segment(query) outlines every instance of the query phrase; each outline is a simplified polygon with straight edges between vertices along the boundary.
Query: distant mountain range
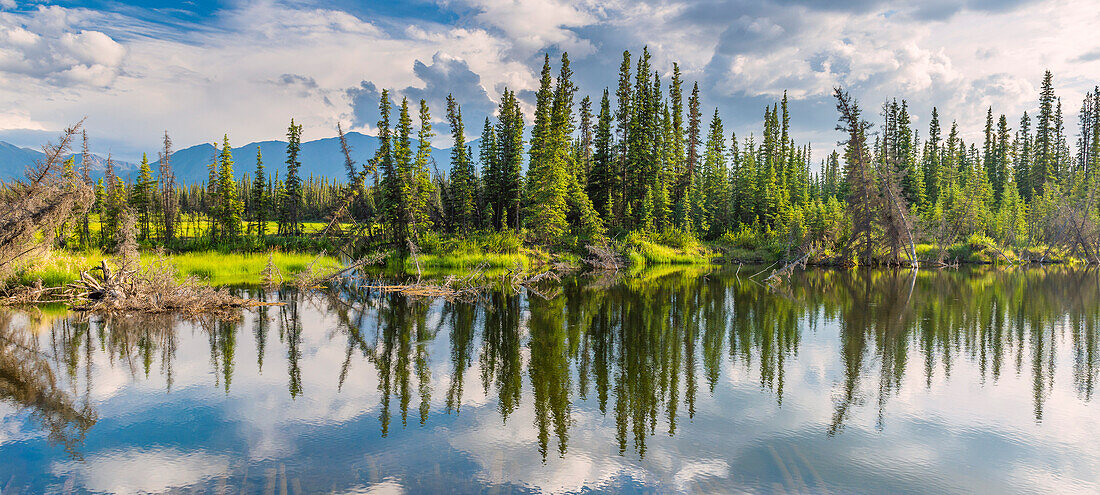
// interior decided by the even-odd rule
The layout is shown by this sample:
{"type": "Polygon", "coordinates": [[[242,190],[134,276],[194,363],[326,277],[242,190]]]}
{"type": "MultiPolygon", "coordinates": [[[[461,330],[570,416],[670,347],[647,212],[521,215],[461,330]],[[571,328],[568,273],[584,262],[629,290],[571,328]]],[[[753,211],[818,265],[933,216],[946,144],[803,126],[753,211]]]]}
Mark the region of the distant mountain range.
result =
{"type": "MultiPolygon", "coordinates": [[[[343,154],[337,137],[333,137],[302,143],[298,159],[302,164],[300,173],[304,180],[311,176],[345,179],[346,175],[343,154]]],[[[233,148],[234,170],[238,178],[254,171],[257,148],[261,152],[266,172],[272,178],[277,171],[280,178],[285,177],[286,169],[286,141],[261,141],[233,148]]],[[[199,144],[172,153],[170,162],[179,183],[186,184],[205,182],[208,176],[208,166],[216,159],[214,146],[210,144],[199,144]]],[[[9,180],[22,177],[27,168],[45,157],[40,150],[19,147],[0,141],[0,180],[9,180]]],[[[379,146],[378,138],[356,132],[345,134],[354,160],[359,169],[374,155],[379,146]]],[[[439,171],[444,173],[450,169],[450,149],[441,149],[432,147],[431,154],[439,171]]],[[[136,175],[140,165],[132,162],[114,161],[117,174],[127,180],[136,175]]],[[[101,177],[105,169],[106,159],[100,155],[90,154],[94,179],[101,177]]],[[[155,177],[158,167],[155,157],[150,157],[150,165],[155,177]]],[[[82,160],[80,153],[72,155],[79,166],[82,160]]],[[[471,144],[477,157],[477,142],[471,144]]],[[[415,151],[417,143],[414,139],[412,145],[415,151]]]]}
{"type": "MultiPolygon", "coordinates": [[[[0,180],[9,180],[23,177],[27,169],[44,158],[44,153],[39,150],[18,147],[0,140],[0,180]]],[[[97,155],[91,154],[89,156],[94,177],[101,177],[106,167],[106,159],[97,155]]],[[[127,177],[130,172],[140,169],[138,164],[122,161],[115,161],[116,169],[123,177],[127,177]]],[[[81,154],[69,155],[74,157],[77,164],[83,163],[81,154]]]]}

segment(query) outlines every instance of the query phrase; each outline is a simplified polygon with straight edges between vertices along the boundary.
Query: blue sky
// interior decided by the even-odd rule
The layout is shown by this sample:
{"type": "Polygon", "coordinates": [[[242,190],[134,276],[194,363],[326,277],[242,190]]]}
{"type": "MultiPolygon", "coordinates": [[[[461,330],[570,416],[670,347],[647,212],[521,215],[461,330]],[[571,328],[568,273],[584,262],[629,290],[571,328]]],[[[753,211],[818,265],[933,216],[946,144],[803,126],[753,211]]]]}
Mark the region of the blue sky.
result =
{"type": "Polygon", "coordinates": [[[706,115],[718,107],[727,127],[741,135],[758,131],[764,106],[790,92],[795,137],[821,151],[832,148],[838,138],[830,88],[841,84],[859,98],[872,116],[887,97],[907,98],[915,109],[922,135],[933,103],[947,121],[958,120],[965,137],[977,139],[988,106],[1017,122],[1022,111],[1034,108],[1043,69],[1051,69],[1071,122],[1085,91],[1100,83],[1100,12],[1094,0],[925,2],[793,0],[620,0],[564,2],[556,0],[262,1],[219,0],[118,2],[114,1],[0,1],[0,139],[33,146],[85,115],[94,150],[132,159],[156,148],[165,129],[180,147],[215,140],[227,132],[235,143],[281,138],[291,117],[304,124],[306,140],[334,135],[337,122],[373,134],[380,88],[414,99],[426,98],[439,122],[437,144],[449,145],[442,122],[443,99],[449,91],[459,97],[470,134],[477,134],[506,86],[528,96],[535,88],[543,54],[569,52],[582,94],[597,97],[605,86],[613,86],[623,49],[636,53],[648,45],[666,82],[674,60],[679,62],[688,82],[700,83],[706,115]]]}

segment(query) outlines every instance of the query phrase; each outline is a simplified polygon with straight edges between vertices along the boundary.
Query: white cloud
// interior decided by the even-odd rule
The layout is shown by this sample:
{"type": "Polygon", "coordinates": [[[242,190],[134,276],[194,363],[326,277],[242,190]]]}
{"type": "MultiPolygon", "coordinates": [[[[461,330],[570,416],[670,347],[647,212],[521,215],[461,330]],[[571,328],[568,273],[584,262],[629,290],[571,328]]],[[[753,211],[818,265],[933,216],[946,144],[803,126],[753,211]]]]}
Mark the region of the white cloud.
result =
{"type": "Polygon", "coordinates": [[[13,110],[0,113],[0,130],[22,129],[35,130],[47,130],[43,123],[33,120],[26,110],[13,110]]]}
{"type": "Polygon", "coordinates": [[[585,55],[594,51],[595,47],[588,41],[578,36],[572,29],[596,24],[598,20],[596,3],[587,1],[573,2],[554,0],[459,0],[463,3],[480,11],[474,17],[478,21],[502,31],[521,53],[538,50],[552,45],[579,55],[585,55]]]}
{"type": "Polygon", "coordinates": [[[380,482],[369,486],[357,487],[343,493],[350,495],[398,495],[406,492],[401,484],[396,478],[387,478],[380,482]]]}
{"type": "MultiPolygon", "coordinates": [[[[1068,113],[1075,111],[1084,92],[1100,81],[1100,64],[1088,64],[1090,50],[1096,51],[1094,30],[1100,19],[1093,1],[1056,2],[1049,0],[993,9],[940,9],[946,14],[937,20],[914,18],[929,12],[912,12],[911,6],[884,2],[855,9],[837,8],[821,12],[794,2],[765,3],[732,1],[695,4],[688,2],[647,2],[606,16],[623,37],[619,42],[632,49],[645,44],[670,53],[671,60],[679,60],[687,77],[700,79],[707,101],[724,106],[749,98],[779,98],[786,89],[793,100],[826,100],[836,85],[845,86],[871,110],[890,97],[907,98],[924,123],[934,104],[948,121],[957,119],[967,141],[978,138],[989,105],[1015,123],[1023,111],[1037,105],[1037,86],[1046,67],[1054,71],[1057,94],[1063,97],[1068,113]]],[[[832,121],[807,121],[796,114],[793,122],[800,139],[820,135],[820,130],[832,130],[832,121]]],[[[832,148],[834,141],[812,144],[819,150],[832,148]]]]}
{"type": "Polygon", "coordinates": [[[9,75],[23,76],[61,86],[84,85],[103,87],[112,83],[119,74],[125,54],[124,47],[102,32],[93,30],[69,30],[66,26],[83,18],[83,13],[54,6],[40,6],[37,10],[27,15],[5,13],[0,15],[0,71],[9,75]]]}
{"type": "Polygon", "coordinates": [[[185,452],[172,449],[127,449],[98,454],[81,461],[68,461],[55,463],[51,470],[55,476],[75,479],[81,487],[92,492],[107,493],[158,493],[198,483],[211,477],[212,473],[227,473],[230,461],[224,456],[207,454],[201,451],[185,452]]]}
{"type": "MultiPolygon", "coordinates": [[[[94,145],[97,135],[125,136],[136,148],[153,148],[166,127],[180,146],[209,141],[227,131],[234,143],[280,137],[291,116],[306,125],[306,139],[331,136],[337,121],[351,122],[354,110],[347,91],[367,80],[380,89],[422,88],[426,84],[413,72],[416,61],[451,60],[464,62],[492,100],[506,87],[521,91],[536,89],[540,50],[569,49],[579,77],[603,85],[612,83],[615,67],[605,64],[623,50],[649,45],[657,70],[670,71],[672,61],[679,61],[688,80],[700,80],[706,102],[727,109],[748,98],[777,97],[786,89],[794,100],[821,101],[835,85],[845,85],[871,109],[888,96],[908,98],[922,121],[935,103],[948,121],[956,118],[969,141],[980,128],[988,105],[1014,120],[1033,103],[1043,68],[1051,68],[1068,110],[1075,111],[1082,92],[1100,80],[1100,64],[1088,55],[1097,51],[1093,30],[1100,16],[1089,0],[1045,1],[996,12],[960,10],[939,20],[919,20],[911,9],[874,4],[857,13],[840,9],[821,11],[796,3],[646,1],[438,0],[460,18],[450,26],[412,19],[360,18],[343,11],[265,0],[241,3],[213,14],[200,29],[164,27],[119,14],[50,6],[24,12],[0,12],[0,105],[21,119],[0,115],[0,127],[27,124],[28,128],[57,130],[87,114],[94,145]],[[290,74],[311,84],[274,84],[290,74]]],[[[819,139],[830,132],[834,123],[805,120],[795,113],[796,138],[819,139]]],[[[818,151],[834,145],[828,136],[825,143],[813,143],[818,151]]],[[[597,95],[598,87],[581,87],[582,93],[597,95]]]]}
{"type": "MultiPolygon", "coordinates": [[[[370,22],[337,10],[291,8],[276,2],[254,2],[219,14],[208,29],[163,37],[138,36],[116,39],[88,27],[111,16],[75,9],[44,7],[29,13],[0,13],[0,51],[0,103],[35,124],[31,128],[58,129],[88,114],[87,126],[95,144],[97,134],[125,135],[137,148],[154,146],[162,130],[168,129],[176,142],[184,146],[207,141],[227,131],[234,143],[281,137],[291,116],[306,126],[306,139],[331,136],[338,121],[351,121],[351,107],[345,91],[366,79],[387,88],[419,87],[422,83],[413,73],[414,63],[440,57],[465,61],[481,78],[481,86],[493,96],[506,86],[518,89],[533,88],[533,76],[527,66],[507,59],[508,42],[483,30],[421,23],[395,35],[370,22]],[[312,82],[305,92],[300,84],[271,84],[290,74],[312,82]]],[[[131,29],[145,34],[160,29],[146,26],[131,29]]],[[[128,18],[127,29],[140,22],[128,18]]],[[[21,120],[8,118],[12,126],[21,120]]]]}

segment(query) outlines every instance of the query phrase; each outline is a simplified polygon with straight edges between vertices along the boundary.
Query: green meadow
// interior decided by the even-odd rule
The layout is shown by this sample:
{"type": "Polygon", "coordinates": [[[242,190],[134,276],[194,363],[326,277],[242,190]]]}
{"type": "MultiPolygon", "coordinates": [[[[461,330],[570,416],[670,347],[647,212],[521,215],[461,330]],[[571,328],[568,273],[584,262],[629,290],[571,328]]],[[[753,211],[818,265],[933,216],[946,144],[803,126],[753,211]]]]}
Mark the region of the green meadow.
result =
{"type": "MultiPolygon", "coordinates": [[[[206,283],[217,286],[234,285],[255,285],[261,283],[261,274],[267,264],[269,254],[285,279],[291,279],[311,265],[315,274],[331,273],[343,265],[337,258],[307,253],[273,251],[269,253],[223,253],[216,251],[202,251],[176,254],[166,256],[167,260],[174,266],[180,279],[193,276],[206,283]]],[[[16,268],[12,283],[30,285],[41,279],[43,286],[61,286],[76,280],[80,272],[98,265],[106,256],[99,252],[73,252],[57,250],[27,262],[16,268]]],[[[158,256],[154,253],[142,253],[141,264],[146,267],[158,256]]]]}

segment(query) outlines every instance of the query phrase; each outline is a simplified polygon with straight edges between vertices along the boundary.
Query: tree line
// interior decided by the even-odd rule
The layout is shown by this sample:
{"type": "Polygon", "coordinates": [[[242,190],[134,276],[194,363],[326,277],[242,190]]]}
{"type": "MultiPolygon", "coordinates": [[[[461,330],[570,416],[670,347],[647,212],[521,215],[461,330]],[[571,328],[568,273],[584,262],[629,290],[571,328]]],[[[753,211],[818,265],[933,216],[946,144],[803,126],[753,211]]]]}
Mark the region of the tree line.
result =
{"type": "MultiPolygon", "coordinates": [[[[883,102],[875,125],[866,119],[857,101],[841,89],[835,90],[843,148],[815,162],[810,144],[794,140],[787,96],[764,108],[762,132],[738,135],[726,129],[717,108],[703,109],[698,82],[688,86],[675,62],[666,85],[647,48],[638,57],[624,51],[615,88],[604,88],[598,97],[580,96],[566,52],[553,70],[549,55],[545,56],[532,116],[525,115],[515,91],[503,90],[496,114],[483,120],[476,156],[468,140],[460,103],[450,95],[443,110],[453,140],[449,164],[437,164],[431,156],[431,111],[426,101],[395,100],[383,89],[379,105],[378,150],[366,163],[355,163],[341,127],[338,131],[345,158],[346,177],[305,178],[299,156],[302,127],[292,120],[287,130],[286,177],[268,175],[258,151],[253,171],[238,183],[228,135],[220,145],[205,184],[179,185],[170,165],[171,142],[166,133],[155,176],[147,158],[131,182],[122,181],[108,159],[105,177],[95,184],[96,204],[68,236],[84,245],[112,246],[118,242],[121,215],[136,216],[140,240],[173,245],[184,222],[193,222],[187,231],[217,244],[312,237],[302,225],[308,220],[325,224],[323,231],[357,239],[360,246],[389,245],[401,251],[415,250],[425,234],[467,235],[484,231],[513,231],[534,244],[573,249],[632,232],[682,236],[734,244],[834,252],[853,262],[898,262],[916,259],[916,244],[927,243],[942,247],[979,235],[1005,247],[1058,245],[1100,262],[1096,171],[1100,164],[1100,87],[1087,93],[1080,109],[1075,149],[1071,149],[1061,99],[1055,93],[1052,73],[1045,73],[1035,114],[1024,113],[1013,127],[1007,116],[988,108],[982,142],[965,143],[957,122],[949,123],[933,107],[927,130],[917,129],[906,99],[883,102]],[[100,224],[99,236],[92,236],[89,222],[94,216],[100,224]]],[[[87,164],[74,171],[70,160],[67,170],[91,184],[87,164]]]]}

